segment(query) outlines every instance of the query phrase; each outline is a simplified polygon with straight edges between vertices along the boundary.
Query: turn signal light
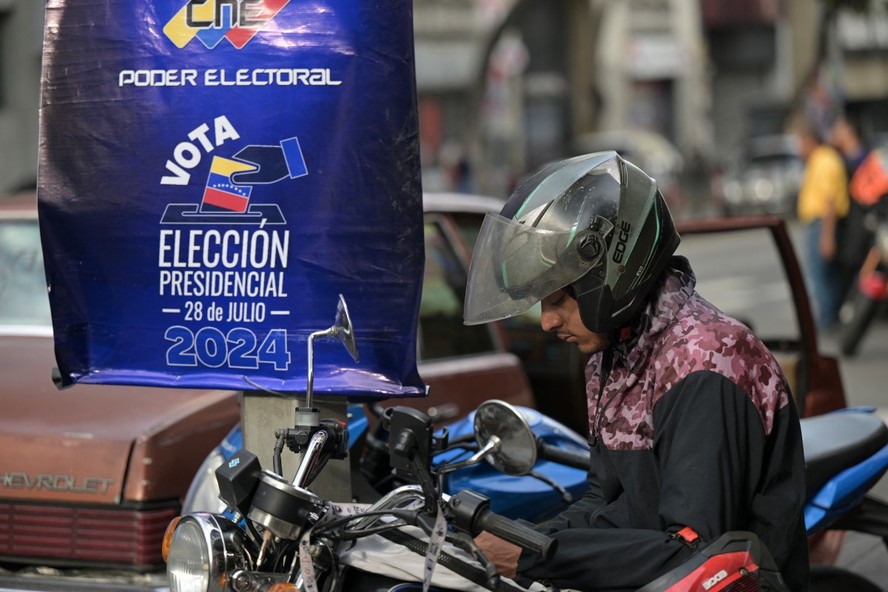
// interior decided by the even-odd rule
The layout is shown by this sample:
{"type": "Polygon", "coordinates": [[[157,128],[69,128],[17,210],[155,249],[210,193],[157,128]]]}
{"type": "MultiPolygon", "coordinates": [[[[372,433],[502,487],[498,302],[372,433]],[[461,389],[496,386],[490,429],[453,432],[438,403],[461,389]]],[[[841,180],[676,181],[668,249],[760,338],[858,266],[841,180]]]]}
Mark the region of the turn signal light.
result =
{"type": "Polygon", "coordinates": [[[181,520],[181,516],[177,516],[171,520],[165,531],[162,542],[162,557],[165,564],[167,561],[170,547],[175,530],[181,520]]]}

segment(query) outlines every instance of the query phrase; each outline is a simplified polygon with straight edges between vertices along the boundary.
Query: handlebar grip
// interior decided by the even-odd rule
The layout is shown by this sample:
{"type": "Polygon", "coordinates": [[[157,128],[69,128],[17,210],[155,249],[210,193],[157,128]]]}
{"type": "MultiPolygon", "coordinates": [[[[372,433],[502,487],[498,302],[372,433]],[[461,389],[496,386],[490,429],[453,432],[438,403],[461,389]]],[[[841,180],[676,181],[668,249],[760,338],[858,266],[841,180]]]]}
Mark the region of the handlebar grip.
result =
{"type": "Polygon", "coordinates": [[[521,547],[537,553],[546,559],[550,559],[557,549],[557,540],[536,531],[531,528],[513,520],[490,511],[489,509],[481,509],[478,514],[476,523],[479,528],[521,547]]]}
{"type": "Polygon", "coordinates": [[[583,452],[579,452],[572,450],[565,450],[546,443],[539,439],[538,444],[538,456],[540,458],[582,470],[589,471],[591,467],[591,460],[588,451],[583,452]]]}

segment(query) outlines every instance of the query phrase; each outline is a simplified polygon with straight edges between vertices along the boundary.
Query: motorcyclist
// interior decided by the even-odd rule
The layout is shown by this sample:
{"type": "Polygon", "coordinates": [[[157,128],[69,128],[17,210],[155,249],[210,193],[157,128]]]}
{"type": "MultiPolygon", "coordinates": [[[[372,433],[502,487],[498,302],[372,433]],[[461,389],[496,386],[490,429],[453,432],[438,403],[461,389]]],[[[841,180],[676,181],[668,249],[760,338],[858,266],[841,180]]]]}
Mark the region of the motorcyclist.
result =
{"type": "Polygon", "coordinates": [[[695,276],[686,258],[674,255],[680,239],[656,182],[612,151],[576,157],[546,167],[518,187],[499,214],[488,214],[476,243],[466,292],[465,323],[474,324],[515,316],[541,303],[541,326],[591,356],[585,369],[592,464],[588,493],[560,515],[537,528],[559,540],[557,554],[549,561],[486,534],[477,541],[502,574],[578,590],[635,589],[693,558],[702,545],[731,530],[753,531],[769,549],[791,590],[806,590],[808,566],[807,545],[802,508],[805,500],[804,463],[798,418],[787,382],[775,358],[746,326],[722,313],[695,292],[695,276]]]}

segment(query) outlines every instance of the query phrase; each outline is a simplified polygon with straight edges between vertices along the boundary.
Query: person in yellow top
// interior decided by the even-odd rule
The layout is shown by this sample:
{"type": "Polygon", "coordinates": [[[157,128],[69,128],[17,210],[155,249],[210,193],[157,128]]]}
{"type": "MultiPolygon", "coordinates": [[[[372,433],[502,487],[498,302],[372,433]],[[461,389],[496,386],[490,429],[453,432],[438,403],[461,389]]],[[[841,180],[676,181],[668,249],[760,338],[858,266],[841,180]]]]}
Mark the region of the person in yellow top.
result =
{"type": "Polygon", "coordinates": [[[847,215],[850,206],[846,168],[840,154],[825,142],[811,125],[803,125],[796,129],[800,153],[806,164],[797,202],[797,214],[799,221],[805,225],[805,254],[808,276],[810,281],[817,310],[817,322],[820,329],[829,330],[837,324],[842,295],[837,258],[839,234],[839,221],[847,215]]]}

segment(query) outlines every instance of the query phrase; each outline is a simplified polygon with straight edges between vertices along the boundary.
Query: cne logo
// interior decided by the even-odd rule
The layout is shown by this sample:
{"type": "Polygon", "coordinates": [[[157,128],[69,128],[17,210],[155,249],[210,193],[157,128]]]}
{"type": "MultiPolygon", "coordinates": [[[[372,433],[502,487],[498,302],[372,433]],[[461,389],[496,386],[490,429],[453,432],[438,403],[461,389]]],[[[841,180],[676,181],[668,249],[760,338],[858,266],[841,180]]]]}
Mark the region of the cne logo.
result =
{"type": "Polygon", "coordinates": [[[196,37],[208,49],[213,49],[225,38],[236,48],[241,49],[287,5],[290,0],[188,0],[185,4],[164,27],[164,33],[174,45],[182,49],[196,37]]]}
{"type": "Polygon", "coordinates": [[[726,570],[722,569],[722,570],[713,575],[713,576],[702,583],[703,588],[708,591],[720,582],[727,578],[728,574],[726,570]]]}

